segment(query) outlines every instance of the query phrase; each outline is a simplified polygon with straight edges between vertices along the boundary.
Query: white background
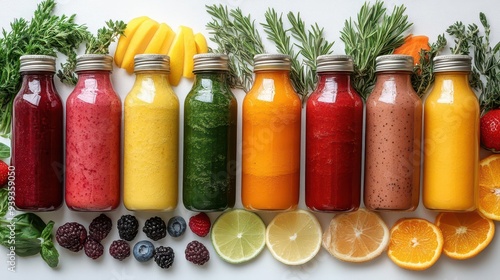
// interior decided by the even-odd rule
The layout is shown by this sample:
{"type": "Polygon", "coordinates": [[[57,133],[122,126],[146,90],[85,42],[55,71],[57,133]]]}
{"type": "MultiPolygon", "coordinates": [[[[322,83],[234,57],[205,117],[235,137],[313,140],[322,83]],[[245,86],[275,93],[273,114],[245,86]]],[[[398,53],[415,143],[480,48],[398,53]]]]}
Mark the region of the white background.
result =
{"type": "MultiPolygon", "coordinates": [[[[495,237],[490,245],[477,257],[463,261],[452,260],[443,255],[435,265],[426,271],[418,272],[404,270],[393,264],[385,254],[370,262],[361,264],[345,263],[333,258],[323,248],[313,260],[302,266],[293,267],[284,265],[275,260],[266,248],[254,261],[239,265],[232,265],[220,260],[213,250],[208,237],[202,238],[196,236],[188,230],[185,235],[177,239],[168,236],[154,244],[172,246],[177,256],[173,266],[168,270],[162,270],[153,261],[143,265],[131,257],[121,262],[112,258],[107,251],[112,241],[119,238],[115,226],[117,218],[128,212],[123,206],[108,214],[113,220],[113,232],[104,240],[105,254],[97,261],[90,260],[83,252],[73,253],[57,245],[61,256],[58,269],[50,269],[40,257],[18,258],[16,262],[16,273],[7,271],[7,250],[0,248],[0,279],[154,279],[162,277],[171,279],[274,279],[471,279],[479,277],[483,279],[494,279],[500,260],[500,237],[495,237]],[[195,266],[184,259],[185,245],[192,240],[199,240],[210,248],[211,261],[203,267],[195,266]]],[[[258,0],[184,1],[125,0],[105,1],[92,0],[80,1],[58,0],[55,14],[77,14],[76,22],[87,25],[93,33],[109,19],[128,21],[136,16],[146,15],[158,21],[167,23],[175,30],[181,25],[186,25],[209,36],[204,24],[212,20],[205,9],[205,4],[221,3],[231,8],[240,7],[245,15],[250,13],[257,23],[264,22],[264,13],[270,5],[279,13],[300,12],[307,25],[317,22],[319,26],[324,27],[326,38],[335,42],[333,49],[336,54],[344,54],[344,47],[339,38],[345,20],[356,15],[364,1],[316,0],[278,0],[268,1],[258,0]]],[[[492,42],[496,43],[500,38],[500,20],[497,16],[500,6],[495,1],[479,0],[472,1],[460,0],[444,0],[396,1],[386,0],[385,5],[391,12],[393,5],[405,4],[409,21],[414,23],[410,33],[428,35],[432,42],[452,24],[457,21],[462,21],[466,24],[473,22],[479,25],[479,11],[485,13],[492,27],[492,42]]],[[[15,18],[22,17],[30,19],[38,1],[24,1],[0,0],[0,27],[10,31],[9,23],[15,18]]],[[[39,214],[45,221],[54,220],[57,226],[69,221],[77,221],[87,226],[98,213],[79,213],[70,211],[64,205],[58,211],[39,214]]],[[[112,77],[115,88],[123,101],[135,78],[117,67],[112,77]]],[[[398,219],[404,217],[422,217],[433,221],[436,214],[425,209],[421,204],[414,213],[381,213],[389,228],[398,219]]],[[[173,213],[135,213],[142,226],[147,218],[158,215],[167,221],[172,215],[181,215],[187,220],[193,213],[185,210],[179,197],[179,205],[173,213]]],[[[183,79],[175,90],[182,104],[192,84],[190,80],[183,79]]],[[[64,101],[72,89],[57,82],[56,86],[64,101]]],[[[333,214],[316,214],[325,230],[333,214]]],[[[242,91],[235,91],[239,104],[239,116],[241,119],[241,106],[244,95],[242,91]]],[[[303,166],[302,176],[300,208],[306,209],[304,201],[303,166]]],[[[274,47],[265,39],[265,35],[261,28],[261,34],[269,52],[275,52],[274,47]]],[[[259,213],[267,224],[275,213],[259,213]]],[[[241,207],[239,176],[238,172],[237,207],[241,207]]],[[[132,244],[147,237],[141,231],[132,244]]],[[[210,213],[212,221],[221,213],[210,213]]],[[[115,43],[110,50],[114,55],[115,43]]],[[[238,140],[242,134],[239,127],[238,140]]],[[[238,149],[238,163],[241,154],[238,149]]],[[[209,46],[216,47],[210,41],[209,46]]]]}

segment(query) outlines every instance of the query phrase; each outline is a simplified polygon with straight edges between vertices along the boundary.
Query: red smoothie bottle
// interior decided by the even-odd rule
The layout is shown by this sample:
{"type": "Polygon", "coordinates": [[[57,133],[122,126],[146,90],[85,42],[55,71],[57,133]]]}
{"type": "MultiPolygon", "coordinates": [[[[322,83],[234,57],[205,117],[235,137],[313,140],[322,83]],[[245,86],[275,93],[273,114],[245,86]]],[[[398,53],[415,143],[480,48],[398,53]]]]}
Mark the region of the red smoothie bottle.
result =
{"type": "Polygon", "coordinates": [[[63,195],[63,113],[62,102],[54,86],[53,79],[55,71],[55,57],[42,55],[25,55],[20,57],[20,70],[22,77],[22,87],[13,101],[12,154],[11,163],[15,170],[15,205],[17,209],[31,211],[50,211],[59,208],[62,203],[63,195]]]}
{"type": "Polygon", "coordinates": [[[120,133],[122,108],[120,99],[114,90],[110,78],[110,74],[112,70],[112,57],[105,55],[82,55],[77,58],[76,71],[78,75],[78,81],[76,87],[67,99],[66,114],[66,191],[65,196],[67,205],[70,209],[80,211],[108,211],[114,209],[119,205],[120,197],[120,133]]]}
{"type": "Polygon", "coordinates": [[[353,71],[353,61],[349,56],[341,55],[324,55],[317,58],[317,72],[319,79],[316,89],[307,100],[306,111],[306,148],[305,197],[307,208],[316,211],[352,211],[358,209],[360,204],[362,144],[363,100],[350,84],[350,75],[353,71]]]}

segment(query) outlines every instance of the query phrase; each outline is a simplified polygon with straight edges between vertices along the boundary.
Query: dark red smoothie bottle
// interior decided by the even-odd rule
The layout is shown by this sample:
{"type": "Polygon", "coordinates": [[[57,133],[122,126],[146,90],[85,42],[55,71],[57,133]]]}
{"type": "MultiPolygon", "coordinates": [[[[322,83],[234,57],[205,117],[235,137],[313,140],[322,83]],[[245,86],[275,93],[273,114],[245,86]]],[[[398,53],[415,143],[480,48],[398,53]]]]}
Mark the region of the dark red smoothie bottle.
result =
{"type": "Polygon", "coordinates": [[[361,179],[362,137],[363,113],[363,100],[350,84],[350,75],[353,71],[353,61],[349,56],[341,55],[324,55],[317,58],[317,72],[319,79],[316,89],[307,100],[306,111],[306,156],[305,179],[305,198],[307,207],[312,210],[325,212],[340,211],[353,211],[359,208],[360,202],[361,179]]]}
{"type": "Polygon", "coordinates": [[[59,208],[63,200],[63,119],[63,111],[62,102],[54,86],[53,79],[55,71],[55,57],[42,55],[25,55],[20,57],[20,70],[22,77],[22,85],[13,103],[12,144],[12,154],[11,163],[15,172],[15,205],[17,209],[31,211],[51,211],[59,208]]]}

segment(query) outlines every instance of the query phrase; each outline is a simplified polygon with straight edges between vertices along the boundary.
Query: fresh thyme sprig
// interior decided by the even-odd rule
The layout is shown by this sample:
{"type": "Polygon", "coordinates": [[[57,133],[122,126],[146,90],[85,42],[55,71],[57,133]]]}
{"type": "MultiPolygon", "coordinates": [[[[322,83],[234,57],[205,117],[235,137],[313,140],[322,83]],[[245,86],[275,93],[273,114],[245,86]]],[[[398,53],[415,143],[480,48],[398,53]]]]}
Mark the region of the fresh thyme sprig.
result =
{"type": "Polygon", "coordinates": [[[250,90],[253,82],[253,71],[251,66],[253,65],[253,59],[256,54],[265,53],[265,49],[260,36],[250,15],[244,16],[241,9],[229,10],[225,7],[221,5],[213,5],[211,6],[206,6],[208,12],[212,17],[212,21],[206,25],[212,35],[211,40],[216,43],[218,47],[214,51],[226,54],[230,57],[229,66],[229,75],[228,82],[230,87],[242,89],[246,92],[250,90]]]}
{"type": "Polygon", "coordinates": [[[470,79],[471,86],[479,92],[480,109],[484,112],[500,107],[500,41],[493,47],[491,46],[490,39],[491,28],[484,13],[480,13],[479,16],[481,24],[484,30],[484,34],[481,34],[479,28],[476,24],[470,24],[466,27],[462,22],[457,22],[448,28],[447,33],[455,37],[455,46],[450,50],[455,54],[470,54],[471,50],[473,54],[473,67],[470,79]]]}
{"type": "Polygon", "coordinates": [[[352,19],[346,20],[340,38],[345,43],[345,52],[353,57],[355,67],[355,71],[353,75],[353,86],[365,100],[373,88],[375,81],[375,60],[377,56],[388,54],[392,53],[394,49],[400,46],[404,41],[404,34],[413,24],[408,22],[408,17],[404,14],[406,9],[404,5],[394,7],[393,12],[389,15],[386,14],[386,8],[383,7],[384,2],[378,1],[372,5],[366,3],[362,6],[357,16],[357,21],[353,21],[352,19]]]}
{"type": "Polygon", "coordinates": [[[433,83],[434,79],[434,75],[433,70],[434,65],[433,61],[434,57],[438,55],[440,51],[444,49],[447,44],[447,40],[443,34],[438,36],[437,41],[431,44],[429,50],[422,49],[420,52],[420,59],[419,63],[415,65],[413,73],[411,78],[413,88],[421,98],[428,90],[429,86],[433,83]]]}

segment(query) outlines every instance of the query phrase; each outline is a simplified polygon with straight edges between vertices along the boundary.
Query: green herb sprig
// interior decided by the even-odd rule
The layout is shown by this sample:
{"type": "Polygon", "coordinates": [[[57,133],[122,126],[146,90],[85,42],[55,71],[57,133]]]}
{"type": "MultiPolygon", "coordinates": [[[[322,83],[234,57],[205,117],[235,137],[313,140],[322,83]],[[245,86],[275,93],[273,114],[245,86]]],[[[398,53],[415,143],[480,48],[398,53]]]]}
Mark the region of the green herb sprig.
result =
{"type": "Polygon", "coordinates": [[[404,34],[412,25],[405,14],[406,9],[404,5],[399,6],[395,6],[391,14],[387,16],[386,9],[383,1],[377,1],[372,5],[367,2],[362,6],[357,16],[357,21],[353,21],[352,19],[346,20],[340,38],[345,43],[345,52],[353,57],[355,67],[355,71],[353,75],[353,86],[365,100],[372,90],[375,83],[375,60],[377,56],[391,54],[393,50],[403,44],[404,40],[404,34]]]}
{"type": "Polygon", "coordinates": [[[437,37],[436,42],[432,43],[429,50],[422,49],[420,52],[420,58],[419,63],[415,65],[411,79],[413,89],[417,92],[417,94],[421,97],[427,92],[430,86],[434,80],[434,74],[433,70],[434,66],[433,59],[444,49],[447,44],[447,41],[443,33],[437,37]]]}

